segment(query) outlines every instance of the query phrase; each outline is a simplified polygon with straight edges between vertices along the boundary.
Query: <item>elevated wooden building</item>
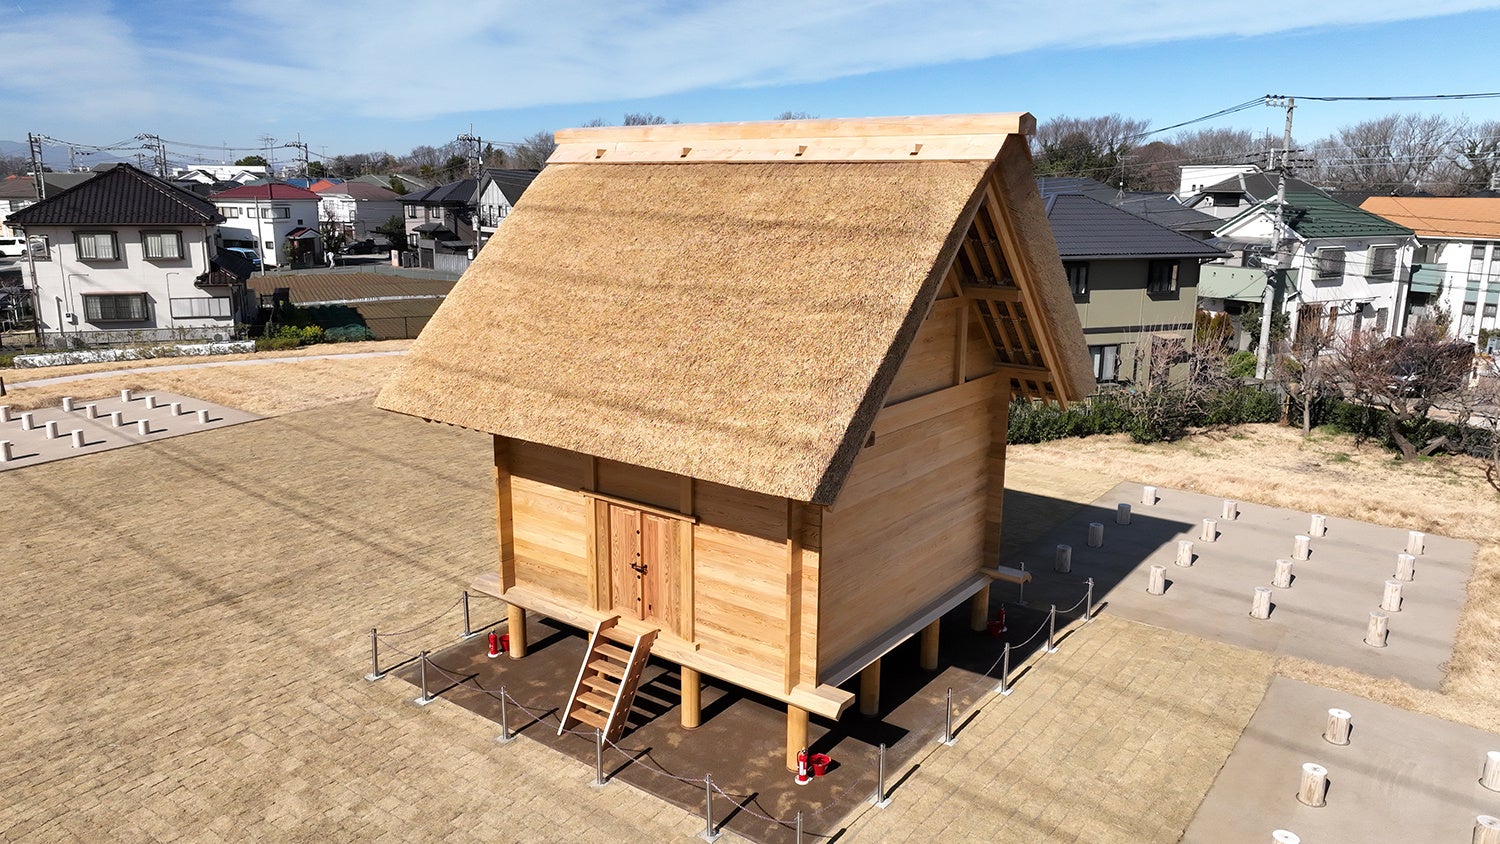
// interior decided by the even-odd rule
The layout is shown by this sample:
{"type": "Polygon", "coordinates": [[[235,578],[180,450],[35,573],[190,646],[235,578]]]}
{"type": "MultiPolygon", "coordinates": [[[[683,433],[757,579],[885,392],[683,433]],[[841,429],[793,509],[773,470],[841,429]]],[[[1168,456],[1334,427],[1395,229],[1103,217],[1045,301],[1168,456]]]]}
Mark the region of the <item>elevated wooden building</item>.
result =
{"type": "Polygon", "coordinates": [[[386,409],[493,434],[500,560],[489,587],[510,604],[513,655],[524,656],[526,610],[595,632],[567,716],[618,733],[646,652],[682,666],[684,725],[697,726],[700,671],[788,704],[788,758],[805,745],[808,713],[835,719],[855,700],[841,685],[861,674],[862,710],[876,708],[880,658],[911,635],[923,634],[923,662],[936,666],[937,619],[968,599],[982,623],[999,557],[1007,405],[1016,395],[1065,403],[1090,393],[1094,378],[1077,316],[1034,181],[1026,137],[1035,127],[1029,113],[966,116],[596,128],[563,131],[548,165],[433,318],[376,404],[386,409]]]}

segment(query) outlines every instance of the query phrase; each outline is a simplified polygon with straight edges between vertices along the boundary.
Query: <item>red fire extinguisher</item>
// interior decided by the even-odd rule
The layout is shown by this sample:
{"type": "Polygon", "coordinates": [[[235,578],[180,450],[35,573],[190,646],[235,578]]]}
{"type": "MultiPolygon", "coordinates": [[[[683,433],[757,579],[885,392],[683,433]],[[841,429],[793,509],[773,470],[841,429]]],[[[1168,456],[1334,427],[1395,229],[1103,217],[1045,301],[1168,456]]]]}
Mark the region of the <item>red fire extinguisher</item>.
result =
{"type": "Polygon", "coordinates": [[[797,770],[795,782],[798,786],[808,784],[811,780],[808,769],[808,753],[806,748],[800,750],[797,756],[797,770]]]}

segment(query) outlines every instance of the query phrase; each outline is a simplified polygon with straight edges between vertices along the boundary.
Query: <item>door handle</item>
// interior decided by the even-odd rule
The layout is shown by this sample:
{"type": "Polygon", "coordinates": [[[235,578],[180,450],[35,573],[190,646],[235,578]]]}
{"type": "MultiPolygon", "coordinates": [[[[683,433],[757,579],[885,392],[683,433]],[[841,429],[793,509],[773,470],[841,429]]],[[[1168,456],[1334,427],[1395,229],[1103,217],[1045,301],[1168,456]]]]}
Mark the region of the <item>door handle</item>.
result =
{"type": "Polygon", "coordinates": [[[648,564],[636,564],[634,563],[629,566],[639,574],[644,575],[648,569],[648,564]]]}

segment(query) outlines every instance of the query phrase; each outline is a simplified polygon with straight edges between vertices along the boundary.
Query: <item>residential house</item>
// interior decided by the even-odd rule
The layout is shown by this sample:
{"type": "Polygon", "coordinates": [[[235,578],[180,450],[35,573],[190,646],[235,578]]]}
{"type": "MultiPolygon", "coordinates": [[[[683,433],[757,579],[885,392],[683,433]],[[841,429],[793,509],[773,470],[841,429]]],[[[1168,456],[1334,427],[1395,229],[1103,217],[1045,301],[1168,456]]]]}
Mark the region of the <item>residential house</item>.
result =
{"type": "Polygon", "coordinates": [[[478,245],[482,247],[494,233],[500,224],[509,214],[511,209],[538,174],[538,170],[518,169],[500,169],[486,168],[480,178],[477,193],[476,227],[478,232],[478,245]]]}
{"type": "Polygon", "coordinates": [[[1180,184],[1176,196],[1184,203],[1203,192],[1209,185],[1216,185],[1239,176],[1260,172],[1256,165],[1242,164],[1218,164],[1216,165],[1186,165],[1179,167],[1180,184]]]}
{"type": "MultiPolygon", "coordinates": [[[[1232,218],[1262,202],[1273,200],[1277,197],[1280,184],[1280,174],[1255,171],[1239,173],[1216,183],[1204,187],[1195,195],[1183,198],[1183,204],[1187,207],[1223,219],[1232,218]]],[[[1302,194],[1321,193],[1320,189],[1308,182],[1290,176],[1285,179],[1287,192],[1302,194]]]]}
{"type": "Polygon", "coordinates": [[[1042,177],[1037,180],[1040,193],[1044,198],[1061,194],[1083,194],[1107,203],[1157,224],[1202,240],[1209,240],[1220,223],[1220,219],[1185,206],[1170,193],[1149,191],[1129,191],[1115,188],[1092,179],[1081,177],[1042,177]]]}
{"type": "Polygon", "coordinates": [[[558,659],[557,647],[528,656],[528,612],[592,633],[560,726],[596,726],[612,741],[620,733],[647,655],[677,664],[683,726],[700,724],[703,673],[786,706],[786,764],[809,744],[809,715],[838,719],[855,700],[844,684],[859,676],[861,711],[879,714],[882,660],[907,659],[900,643],[920,635],[922,668],[938,670],[941,619],[959,606],[970,627],[985,628],[993,578],[1025,582],[1027,572],[999,567],[1008,407],[1013,398],[1069,402],[1094,388],[1079,326],[1035,186],[1027,140],[1036,122],[1027,114],[574,129],[559,132],[552,161],[432,319],[376,402],[384,409],[480,431],[492,438],[497,509],[474,533],[498,538],[496,565],[475,584],[507,602],[512,658],[558,659]]]}
{"type": "Polygon", "coordinates": [[[401,218],[403,211],[401,197],[391,190],[359,181],[333,183],[327,180],[320,180],[310,189],[320,197],[319,212],[320,223],[325,232],[332,231],[341,234],[346,243],[376,238],[376,230],[393,217],[401,218]]]}
{"type": "Polygon", "coordinates": [[[1159,377],[1176,378],[1185,374],[1179,365],[1192,347],[1200,264],[1228,253],[1202,239],[1172,229],[1083,193],[1054,193],[1045,198],[1047,214],[1092,358],[1094,378],[1099,384],[1145,384],[1159,377]]]}
{"type": "Polygon", "coordinates": [[[1415,241],[1411,229],[1313,190],[1287,190],[1284,208],[1279,209],[1273,192],[1271,200],[1259,202],[1223,224],[1216,233],[1224,245],[1238,254],[1236,259],[1227,263],[1242,266],[1268,265],[1278,272],[1274,299],[1289,316],[1293,337],[1305,319],[1321,319],[1328,329],[1338,332],[1372,329],[1391,337],[1403,332],[1408,273],[1415,241]],[[1278,235],[1278,217],[1283,231],[1278,235]]]}
{"type": "Polygon", "coordinates": [[[219,230],[221,245],[256,249],[265,266],[313,266],[323,260],[319,220],[319,194],[276,181],[262,184],[243,185],[213,194],[209,198],[224,218],[219,230]]]}
{"type": "Polygon", "coordinates": [[[367,174],[349,180],[363,182],[377,186],[388,188],[400,194],[406,194],[425,190],[433,186],[431,182],[408,174],[391,174],[387,175],[367,174]]]}
{"type": "MultiPolygon", "coordinates": [[[[36,183],[31,175],[12,175],[0,180],[0,236],[9,237],[19,236],[16,232],[8,227],[7,219],[10,213],[31,205],[37,201],[36,183]]],[[[87,181],[101,171],[90,170],[73,173],[44,172],[43,185],[46,195],[50,196],[87,181]]]]}
{"type": "Polygon", "coordinates": [[[402,196],[410,251],[415,253],[417,267],[463,273],[478,248],[477,212],[476,204],[479,179],[467,178],[402,196]]]}
{"type": "Polygon", "coordinates": [[[1474,342],[1487,341],[1500,327],[1496,312],[1500,305],[1500,198],[1493,196],[1461,197],[1370,197],[1360,208],[1414,231],[1418,242],[1412,258],[1407,308],[1408,320],[1441,309],[1449,315],[1452,336],[1474,342]]]}
{"type": "Polygon", "coordinates": [[[171,179],[176,182],[187,181],[210,185],[225,182],[233,182],[239,184],[248,184],[269,177],[269,168],[259,165],[200,165],[190,168],[178,168],[174,170],[171,179]]]}
{"type": "Polygon", "coordinates": [[[134,340],[159,341],[184,337],[230,338],[236,321],[253,316],[253,304],[245,299],[244,282],[250,267],[235,256],[217,255],[215,228],[223,219],[211,202],[121,163],[76,186],[13,213],[10,222],[40,246],[22,263],[36,303],[43,341],[56,345],[134,340]]]}

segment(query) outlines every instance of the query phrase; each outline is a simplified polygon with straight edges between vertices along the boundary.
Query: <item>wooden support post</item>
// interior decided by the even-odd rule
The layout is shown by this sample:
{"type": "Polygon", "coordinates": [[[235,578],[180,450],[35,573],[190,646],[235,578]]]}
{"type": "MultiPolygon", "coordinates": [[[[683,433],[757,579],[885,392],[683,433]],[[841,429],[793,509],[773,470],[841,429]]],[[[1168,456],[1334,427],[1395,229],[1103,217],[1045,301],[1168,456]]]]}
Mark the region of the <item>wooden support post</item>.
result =
{"type": "Polygon", "coordinates": [[[800,752],[808,747],[809,713],[805,710],[788,703],[787,715],[786,766],[788,771],[796,772],[797,768],[797,757],[800,752]]]}
{"type": "Polygon", "coordinates": [[[1408,582],[1414,580],[1414,566],[1415,558],[1412,554],[1403,553],[1397,555],[1397,568],[1395,576],[1395,580],[1408,582]]]}
{"type": "Polygon", "coordinates": [[[1143,486],[1141,503],[1150,506],[1154,506],[1157,502],[1157,488],[1154,486],[1143,486]]]}
{"type": "Polygon", "coordinates": [[[970,630],[977,632],[984,632],[987,628],[990,598],[990,585],[984,585],[970,598],[970,630]]]}
{"type": "Polygon", "coordinates": [[[1297,796],[1298,801],[1310,807],[1322,807],[1326,805],[1327,776],[1327,769],[1320,765],[1313,763],[1305,763],[1302,765],[1300,786],[1297,796]]]}
{"type": "Polygon", "coordinates": [[[1233,521],[1237,519],[1238,513],[1238,504],[1235,500],[1225,499],[1222,502],[1221,516],[1224,521],[1233,521]]]}
{"type": "Polygon", "coordinates": [[[1278,559],[1275,564],[1275,572],[1273,578],[1272,585],[1278,588],[1290,588],[1292,580],[1293,563],[1289,560],[1283,559],[1278,559]]]}
{"type": "Polygon", "coordinates": [[[526,623],[526,609],[514,604],[508,604],[508,615],[509,655],[514,659],[523,658],[526,654],[527,646],[526,623]]]}
{"type": "Polygon", "coordinates": [[[1352,715],[1346,710],[1331,708],[1328,712],[1328,719],[1326,728],[1323,736],[1325,740],[1332,744],[1341,746],[1350,744],[1350,738],[1352,715]]]}
{"type": "Polygon", "coordinates": [[[1202,522],[1202,529],[1199,537],[1201,541],[1208,543],[1212,543],[1216,540],[1217,534],[1217,521],[1213,519],[1204,519],[1202,522]]]}
{"type": "Polygon", "coordinates": [[[1131,521],[1131,505],[1127,503],[1118,503],[1115,518],[1116,524],[1123,525],[1129,525],[1131,521]]]}
{"type": "Polygon", "coordinates": [[[0,441],[0,463],[9,462],[14,459],[13,452],[13,444],[9,441],[0,441]]]}
{"type": "Polygon", "coordinates": [[[1424,554],[1425,538],[1425,534],[1417,531],[1409,531],[1407,544],[1406,553],[1416,556],[1424,554]]]}
{"type": "Polygon", "coordinates": [[[697,670],[683,666],[679,668],[681,690],[681,726],[686,729],[694,729],[701,725],[701,677],[697,670]]]}
{"type": "Polygon", "coordinates": [[[1403,582],[1398,580],[1386,580],[1382,601],[1380,605],[1381,609],[1387,612],[1400,612],[1402,603],[1402,594],[1403,582]]]}
{"type": "Polygon", "coordinates": [[[880,705],[881,660],[877,659],[860,672],[859,707],[861,715],[868,716],[878,716],[880,705]]]}
{"type": "Polygon", "coordinates": [[[1151,565],[1149,571],[1149,577],[1147,590],[1149,594],[1156,595],[1163,595],[1165,591],[1165,567],[1160,565],[1151,565]]]}
{"type": "Polygon", "coordinates": [[[1484,788],[1493,791],[1500,792],[1500,751],[1487,751],[1483,765],[1480,783],[1484,788]]]}
{"type": "Polygon", "coordinates": [[[1301,838],[1288,830],[1278,829],[1272,831],[1272,840],[1273,844],[1301,844],[1301,838]]]}
{"type": "Polygon", "coordinates": [[[1193,549],[1194,547],[1193,542],[1189,540],[1179,540],[1177,550],[1175,565],[1182,567],[1191,567],[1193,563],[1194,553],[1193,549]]]}
{"type": "Polygon", "coordinates": [[[1254,587],[1251,617],[1263,620],[1269,618],[1271,601],[1271,587],[1259,586],[1254,587]]]}
{"type": "Polygon", "coordinates": [[[1310,537],[1303,535],[1296,535],[1294,538],[1294,559],[1301,561],[1305,561],[1309,559],[1310,555],[1310,537]]]}
{"type": "Polygon", "coordinates": [[[1309,535],[1313,537],[1322,537],[1326,535],[1326,517],[1322,515],[1311,515],[1309,535]]]}
{"type": "Polygon", "coordinates": [[[1379,610],[1375,610],[1370,612],[1366,635],[1364,640],[1367,645],[1381,648],[1386,647],[1388,630],[1388,617],[1386,612],[1379,610]]]}
{"type": "Polygon", "coordinates": [[[70,396],[66,396],[61,399],[61,407],[63,411],[70,412],[74,410],[74,398],[70,396]]]}
{"type": "Polygon", "coordinates": [[[937,670],[938,664],[939,643],[941,619],[936,619],[923,629],[920,640],[920,666],[923,670],[932,671],[937,670]]]}
{"type": "Polygon", "coordinates": [[[1102,546],[1104,531],[1104,527],[1103,523],[1093,522],[1088,525],[1088,534],[1087,543],[1089,547],[1097,548],[1102,546]]]}
{"type": "Polygon", "coordinates": [[[1478,815],[1475,819],[1475,824],[1472,836],[1472,844],[1500,844],[1500,818],[1487,815],[1478,815]]]}
{"type": "Polygon", "coordinates": [[[1061,573],[1069,573],[1071,570],[1071,546],[1064,544],[1058,544],[1055,549],[1054,562],[1054,571],[1061,573]]]}

